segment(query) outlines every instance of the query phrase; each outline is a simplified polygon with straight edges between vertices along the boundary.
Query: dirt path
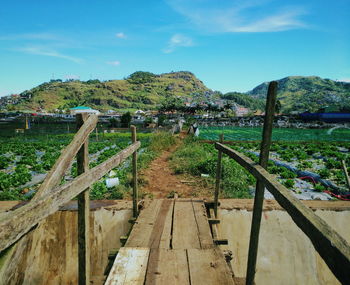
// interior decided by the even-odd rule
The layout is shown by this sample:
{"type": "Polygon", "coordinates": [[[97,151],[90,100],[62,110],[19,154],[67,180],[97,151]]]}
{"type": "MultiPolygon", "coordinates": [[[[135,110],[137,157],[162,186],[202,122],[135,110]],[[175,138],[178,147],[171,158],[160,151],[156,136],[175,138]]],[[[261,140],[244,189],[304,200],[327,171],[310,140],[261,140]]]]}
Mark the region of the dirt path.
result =
{"type": "MultiPolygon", "coordinates": [[[[195,181],[193,177],[187,177],[184,175],[176,175],[171,168],[169,164],[169,158],[174,151],[181,145],[182,141],[181,139],[178,144],[174,146],[169,150],[165,151],[157,158],[152,162],[148,168],[141,173],[141,177],[144,179],[145,183],[141,189],[142,193],[156,199],[169,197],[173,197],[174,193],[177,193],[179,197],[198,197],[200,192],[202,197],[208,195],[203,195],[203,191],[202,187],[199,187],[198,181],[195,181]]],[[[208,190],[204,192],[209,192],[208,188],[208,190]]]]}

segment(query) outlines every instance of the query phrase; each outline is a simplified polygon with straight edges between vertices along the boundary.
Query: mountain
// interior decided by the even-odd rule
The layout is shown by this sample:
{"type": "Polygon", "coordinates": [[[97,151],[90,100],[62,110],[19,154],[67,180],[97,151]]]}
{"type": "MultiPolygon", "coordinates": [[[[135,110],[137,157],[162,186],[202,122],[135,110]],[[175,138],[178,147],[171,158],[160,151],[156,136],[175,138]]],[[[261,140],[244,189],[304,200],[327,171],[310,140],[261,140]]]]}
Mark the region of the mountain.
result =
{"type": "MultiPolygon", "coordinates": [[[[305,77],[299,76],[291,76],[278,80],[278,89],[277,98],[281,101],[282,112],[289,113],[292,111],[302,112],[306,111],[315,112],[321,108],[328,107],[331,109],[350,109],[350,83],[334,81],[329,79],[324,79],[314,76],[305,77]]],[[[268,82],[265,82],[246,93],[254,99],[265,99],[267,94],[268,82]]]]}
{"type": "MultiPolygon", "coordinates": [[[[165,98],[170,99],[176,96],[183,97],[183,101],[200,103],[207,102],[215,102],[219,99],[227,100],[231,103],[235,103],[253,110],[263,110],[267,92],[268,82],[263,83],[246,93],[230,92],[225,94],[209,89],[192,73],[187,71],[171,72],[158,75],[148,72],[137,71],[124,79],[107,81],[91,80],[86,81],[72,80],[62,82],[62,80],[52,80],[22,93],[18,96],[8,96],[8,101],[5,97],[0,98],[0,107],[10,106],[9,110],[37,110],[44,109],[48,111],[53,111],[57,109],[66,109],[80,105],[87,105],[100,111],[128,109],[155,109],[165,98]]],[[[302,112],[309,111],[314,112],[327,106],[334,109],[350,108],[350,83],[340,82],[313,76],[312,77],[292,76],[278,80],[278,98],[281,104],[282,113],[289,113],[293,111],[302,112]]]]}
{"type": "Polygon", "coordinates": [[[121,80],[112,80],[108,81],[90,80],[86,81],[72,80],[63,82],[60,80],[52,80],[20,94],[21,101],[17,104],[15,109],[26,110],[33,110],[44,109],[50,111],[57,109],[66,109],[80,105],[86,105],[104,111],[111,109],[154,109],[159,102],[166,97],[173,96],[191,97],[200,94],[212,93],[208,88],[190,72],[185,71],[166,73],[158,75],[148,72],[139,71],[132,74],[125,79],[121,80]]]}

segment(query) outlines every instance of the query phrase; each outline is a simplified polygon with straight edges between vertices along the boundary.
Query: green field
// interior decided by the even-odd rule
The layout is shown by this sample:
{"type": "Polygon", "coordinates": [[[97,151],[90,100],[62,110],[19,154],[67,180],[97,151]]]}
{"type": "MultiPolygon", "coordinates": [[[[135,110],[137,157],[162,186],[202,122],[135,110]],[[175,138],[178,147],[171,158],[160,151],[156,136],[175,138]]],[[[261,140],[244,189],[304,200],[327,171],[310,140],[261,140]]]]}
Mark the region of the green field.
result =
{"type": "MultiPolygon", "coordinates": [[[[342,141],[346,142],[350,141],[350,129],[341,128],[333,130],[330,134],[326,133],[330,130],[328,129],[302,129],[280,128],[274,128],[273,131],[272,141],[277,141],[295,142],[300,141],[342,141]]],[[[219,140],[220,134],[224,133],[224,139],[228,141],[256,141],[261,140],[262,134],[262,128],[236,127],[203,127],[199,126],[199,138],[206,140],[219,140]]]]}

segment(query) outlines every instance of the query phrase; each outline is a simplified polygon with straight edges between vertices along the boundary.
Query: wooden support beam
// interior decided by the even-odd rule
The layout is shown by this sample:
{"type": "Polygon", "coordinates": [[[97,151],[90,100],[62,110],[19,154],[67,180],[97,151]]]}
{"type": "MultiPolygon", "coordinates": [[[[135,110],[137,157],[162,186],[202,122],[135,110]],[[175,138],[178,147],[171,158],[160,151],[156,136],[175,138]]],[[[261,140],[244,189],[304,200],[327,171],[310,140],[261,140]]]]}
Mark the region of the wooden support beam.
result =
{"type": "MultiPolygon", "coordinates": [[[[89,188],[78,195],[78,284],[83,285],[90,284],[90,205],[89,188]]],[[[77,171],[78,175],[85,173],[89,170],[88,143],[88,138],[79,150],[77,154],[77,171]]],[[[77,114],[76,117],[77,132],[87,120],[89,114],[77,114]]]]}
{"type": "Polygon", "coordinates": [[[210,225],[217,224],[221,223],[220,222],[220,220],[218,219],[213,218],[209,218],[208,221],[210,225]]]}
{"type": "MultiPolygon", "coordinates": [[[[133,169],[132,167],[133,183],[133,216],[135,219],[138,215],[138,205],[137,207],[138,201],[138,190],[137,179],[138,181],[137,174],[137,151],[135,151],[132,156],[132,161],[133,169]]],[[[136,126],[131,126],[132,136],[132,141],[134,144],[137,140],[136,126]]]]}
{"type": "MultiPolygon", "coordinates": [[[[258,249],[259,236],[264,196],[264,190],[265,186],[262,182],[258,180],[256,186],[254,201],[253,215],[250,235],[250,239],[248,257],[246,280],[246,285],[252,285],[254,281],[256,266],[257,253],[258,249]]],[[[272,81],[269,85],[267,94],[265,114],[263,132],[263,136],[260,151],[259,163],[262,167],[266,169],[268,161],[272,135],[273,121],[275,109],[276,102],[277,88],[277,81],[272,81]]]]}
{"type": "Polygon", "coordinates": [[[140,142],[136,142],[118,153],[106,161],[75,178],[75,179],[63,185],[59,186],[52,191],[36,201],[32,201],[24,206],[13,211],[4,216],[0,216],[0,251],[5,249],[18,240],[30,230],[31,228],[51,214],[59,210],[59,207],[65,204],[89,187],[95,182],[104,176],[108,172],[119,165],[135,151],[141,146],[140,142]]]}
{"type": "Polygon", "coordinates": [[[350,180],[346,165],[345,161],[343,159],[342,161],[342,166],[345,177],[346,182],[349,190],[350,190],[350,180]]]}
{"type": "Polygon", "coordinates": [[[342,284],[350,284],[350,247],[348,242],[335,231],[322,219],[318,216],[309,208],[300,202],[286,187],[281,184],[261,166],[254,163],[251,159],[236,151],[224,145],[216,143],[215,147],[232,158],[251,173],[256,179],[260,180],[274,197],[279,204],[285,209],[299,228],[307,235],[317,251],[333,273],[342,284]]]}
{"type": "Polygon", "coordinates": [[[65,149],[60,156],[54,165],[39,188],[36,194],[31,201],[35,201],[50,192],[54,187],[58,185],[62,178],[62,177],[81,147],[88,138],[90,133],[92,132],[96,125],[98,118],[96,115],[90,115],[89,117],[80,128],[69,145],[65,149]]]}
{"type": "Polygon", "coordinates": [[[214,244],[219,245],[228,245],[228,240],[226,239],[213,239],[214,244]]]}
{"type": "MultiPolygon", "coordinates": [[[[219,194],[220,190],[220,186],[222,171],[222,152],[220,151],[218,151],[218,156],[216,174],[216,181],[214,197],[214,211],[215,217],[217,217],[218,201],[219,194]]],[[[220,142],[223,143],[224,138],[224,134],[220,134],[220,142]]]]}

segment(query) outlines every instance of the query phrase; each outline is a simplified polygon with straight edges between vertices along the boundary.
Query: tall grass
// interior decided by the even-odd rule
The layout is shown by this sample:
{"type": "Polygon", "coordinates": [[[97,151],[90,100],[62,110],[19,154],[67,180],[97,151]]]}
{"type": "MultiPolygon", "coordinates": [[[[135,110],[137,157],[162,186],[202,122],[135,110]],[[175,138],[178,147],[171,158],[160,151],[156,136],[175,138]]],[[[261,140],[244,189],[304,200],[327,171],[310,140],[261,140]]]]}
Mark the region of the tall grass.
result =
{"type": "MultiPolygon", "coordinates": [[[[210,178],[208,180],[213,186],[215,182],[217,162],[217,152],[213,145],[200,143],[195,137],[188,137],[184,140],[184,144],[177,149],[173,154],[170,162],[172,167],[176,173],[180,174],[184,173],[199,177],[202,174],[209,174],[210,178]]],[[[253,176],[251,175],[236,162],[224,156],[222,162],[222,182],[221,187],[223,194],[222,196],[226,198],[251,198],[249,191],[249,186],[255,183],[253,176]]]]}

